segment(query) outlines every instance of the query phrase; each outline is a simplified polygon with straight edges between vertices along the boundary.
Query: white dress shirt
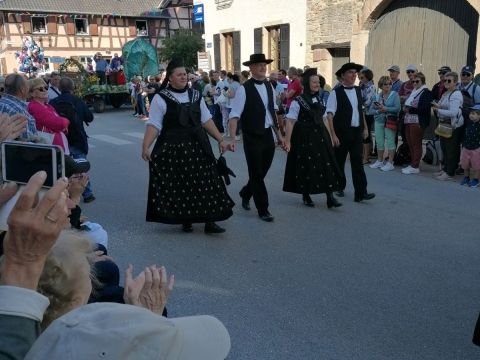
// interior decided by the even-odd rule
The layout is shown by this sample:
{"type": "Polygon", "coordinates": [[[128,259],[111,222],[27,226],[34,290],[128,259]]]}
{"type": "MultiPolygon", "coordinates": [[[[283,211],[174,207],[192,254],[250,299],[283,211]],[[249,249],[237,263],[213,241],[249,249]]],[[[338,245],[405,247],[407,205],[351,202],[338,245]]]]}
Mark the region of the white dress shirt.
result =
{"type": "MultiPolygon", "coordinates": [[[[229,115],[230,119],[235,118],[240,118],[243,112],[246,100],[245,88],[242,84],[238,89],[235,96],[231,101],[231,111],[229,115]]],[[[256,84],[255,82],[255,87],[259,94],[265,107],[266,112],[265,115],[265,128],[273,127],[274,123],[272,117],[268,108],[268,95],[267,90],[265,84],[256,84]]],[[[277,112],[278,106],[275,102],[275,91],[270,83],[269,84],[272,88],[274,108],[277,112]]]]}
{"type": "MultiPolygon", "coordinates": [[[[150,108],[149,115],[149,119],[146,123],[147,126],[151,126],[155,127],[158,131],[160,133],[163,127],[163,119],[166,113],[167,109],[167,105],[164,99],[157,93],[153,98],[150,108]]],[[[201,121],[202,125],[208,122],[211,118],[211,114],[207,107],[203,98],[202,98],[200,103],[201,113],[201,121]]],[[[190,102],[188,94],[188,90],[182,93],[173,92],[169,91],[180,103],[186,103],[190,102]]]]}
{"type": "MultiPolygon", "coordinates": [[[[351,127],[360,127],[360,115],[358,111],[358,101],[357,94],[355,88],[350,89],[344,89],[352,107],[352,112],[351,127]]],[[[337,104],[336,91],[332,91],[328,97],[326,113],[331,113],[334,117],[337,109],[337,104]]]]}

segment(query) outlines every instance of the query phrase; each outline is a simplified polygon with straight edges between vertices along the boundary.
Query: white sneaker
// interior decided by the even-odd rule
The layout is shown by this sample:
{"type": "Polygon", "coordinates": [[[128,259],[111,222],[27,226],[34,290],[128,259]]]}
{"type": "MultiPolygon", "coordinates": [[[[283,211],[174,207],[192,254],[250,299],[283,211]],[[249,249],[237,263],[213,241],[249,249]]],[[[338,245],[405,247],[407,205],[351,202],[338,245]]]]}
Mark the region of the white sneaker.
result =
{"type": "Polygon", "coordinates": [[[408,167],[408,168],[403,169],[402,172],[404,174],[408,174],[406,175],[412,174],[416,174],[420,173],[420,172],[419,168],[408,167]]]}
{"type": "Polygon", "coordinates": [[[236,141],[240,141],[240,136],[238,135],[236,135],[235,138],[236,141]]]}
{"type": "Polygon", "coordinates": [[[390,162],[388,162],[380,168],[381,170],[385,172],[394,170],[394,165],[390,162]]]}
{"type": "Polygon", "coordinates": [[[371,168],[374,169],[380,168],[384,166],[384,163],[378,160],[376,162],[368,166],[371,168]]]}
{"type": "Polygon", "coordinates": [[[439,170],[441,171],[434,172],[433,175],[435,177],[437,177],[445,173],[444,172],[443,170],[439,170]]]}

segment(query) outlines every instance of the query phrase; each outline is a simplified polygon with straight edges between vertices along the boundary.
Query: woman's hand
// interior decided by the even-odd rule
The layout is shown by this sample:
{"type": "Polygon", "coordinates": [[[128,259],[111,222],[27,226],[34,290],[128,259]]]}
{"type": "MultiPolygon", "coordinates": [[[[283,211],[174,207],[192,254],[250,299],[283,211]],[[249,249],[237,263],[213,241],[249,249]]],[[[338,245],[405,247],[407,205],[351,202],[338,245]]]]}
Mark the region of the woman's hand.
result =
{"type": "Polygon", "coordinates": [[[149,148],[143,148],[142,153],[142,159],[145,161],[151,161],[151,150],[150,152],[149,148]]]}
{"type": "Polygon", "coordinates": [[[291,144],[289,140],[285,140],[284,149],[287,153],[290,152],[291,148],[291,144]]]}
{"type": "Polygon", "coordinates": [[[340,146],[340,142],[338,138],[334,133],[331,137],[332,139],[332,145],[333,147],[337,147],[340,146]]]}

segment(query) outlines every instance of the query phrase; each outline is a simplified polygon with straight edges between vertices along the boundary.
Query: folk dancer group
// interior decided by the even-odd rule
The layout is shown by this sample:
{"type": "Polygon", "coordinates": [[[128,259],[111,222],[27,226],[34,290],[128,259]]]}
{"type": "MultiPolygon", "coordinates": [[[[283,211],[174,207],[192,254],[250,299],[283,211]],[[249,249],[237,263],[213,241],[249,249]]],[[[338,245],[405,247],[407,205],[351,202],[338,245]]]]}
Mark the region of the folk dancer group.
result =
{"type": "MultiPolygon", "coordinates": [[[[303,76],[304,93],[292,101],[287,117],[285,139],[279,130],[276,113],[278,109],[272,85],[266,80],[267,65],[273,61],[262,54],[253,54],[243,65],[250,67],[251,78],[238,89],[232,102],[229,123],[229,134],[236,134],[238,120],[242,120],[243,146],[248,169],[248,181],[239,193],[244,210],[249,210],[252,197],[260,219],[270,223],[275,219],[269,210],[268,192],[264,180],[273,161],[276,141],[288,153],[283,186],[283,191],[302,194],[304,205],[314,207],[310,194],[326,193],[328,208],[342,206],[333,194],[343,197],[346,184],[344,169],[346,157],[350,155],[355,202],[372,199],[375,195],[367,191],[367,181],[362,162],[363,140],[368,134],[363,113],[361,91],[354,83],[362,65],[351,63],[344,64],[336,73],[342,80],[343,86],[337,87],[330,95],[326,105],[319,95],[320,80],[315,69],[308,69],[303,76]]],[[[153,99],[143,141],[142,158],[149,163],[150,172],[146,221],[170,224],[181,224],[184,232],[192,232],[192,223],[205,223],[204,233],[220,233],[226,231],[215,223],[227,219],[232,215],[233,202],[219,173],[207,133],[217,141],[220,152],[236,150],[235,136],[227,143],[217,129],[201,96],[196,90],[188,88],[186,71],[180,60],[172,60],[167,67],[167,75],[160,91],[153,99]]]]}

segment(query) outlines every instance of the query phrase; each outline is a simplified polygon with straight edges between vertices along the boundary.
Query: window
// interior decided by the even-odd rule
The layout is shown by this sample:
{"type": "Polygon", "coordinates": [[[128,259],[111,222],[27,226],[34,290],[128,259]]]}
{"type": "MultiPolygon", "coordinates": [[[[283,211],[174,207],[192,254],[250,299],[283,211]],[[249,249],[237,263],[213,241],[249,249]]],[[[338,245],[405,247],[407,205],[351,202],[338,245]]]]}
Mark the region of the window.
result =
{"type": "Polygon", "coordinates": [[[50,58],[48,57],[44,57],[44,62],[43,62],[41,71],[45,72],[49,72],[54,69],[51,69],[50,66],[50,58]]]}
{"type": "Polygon", "coordinates": [[[85,18],[76,18],[75,21],[75,27],[76,35],[87,35],[89,34],[88,29],[88,20],[85,18]]]}
{"type": "Polygon", "coordinates": [[[47,32],[47,17],[45,16],[32,16],[31,20],[32,26],[32,33],[35,34],[46,34],[47,32]]]}
{"type": "Polygon", "coordinates": [[[148,36],[147,23],[147,21],[145,20],[136,20],[136,30],[137,36],[148,36]]]}

